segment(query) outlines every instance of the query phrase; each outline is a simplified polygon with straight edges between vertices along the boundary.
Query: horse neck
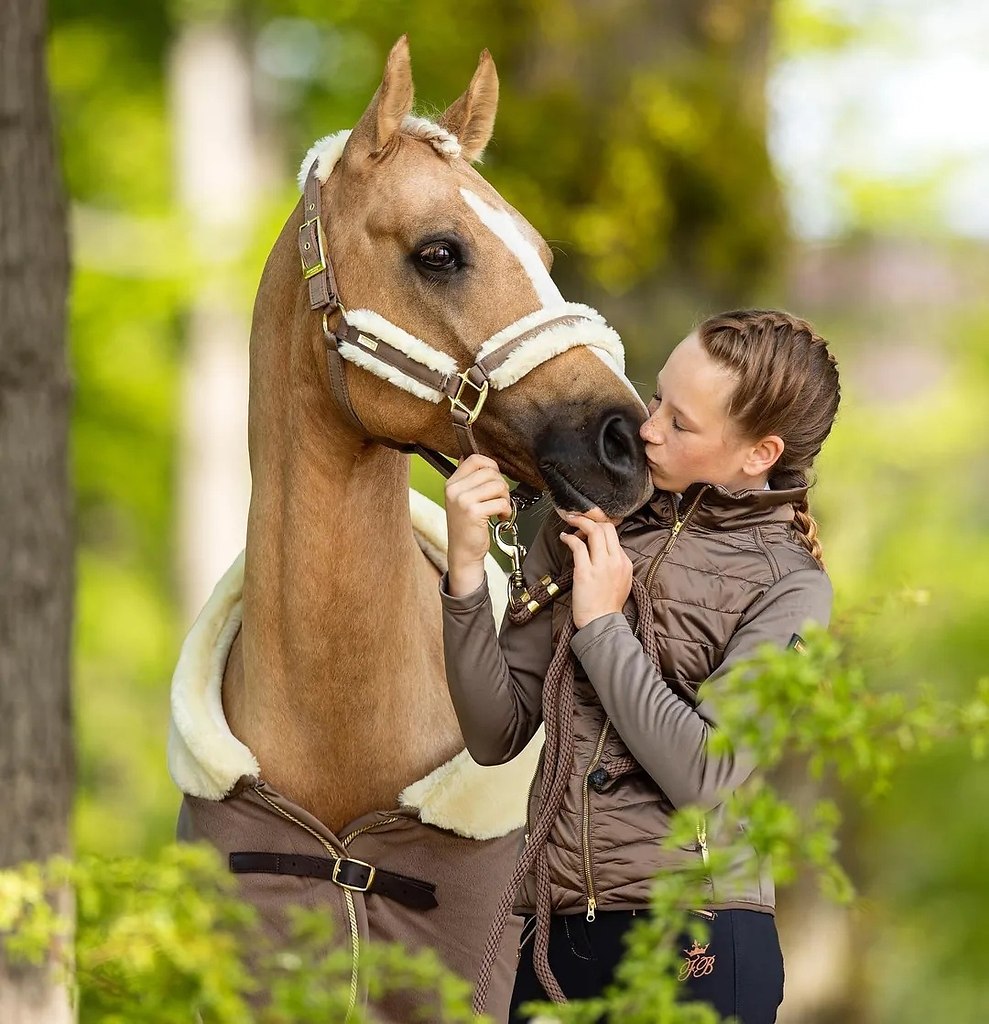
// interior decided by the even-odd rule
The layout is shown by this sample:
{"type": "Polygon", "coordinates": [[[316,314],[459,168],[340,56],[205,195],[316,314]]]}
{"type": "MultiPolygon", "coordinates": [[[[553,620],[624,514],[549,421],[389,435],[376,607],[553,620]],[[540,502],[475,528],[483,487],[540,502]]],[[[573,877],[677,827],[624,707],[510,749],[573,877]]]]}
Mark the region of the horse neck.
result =
{"type": "Polygon", "coordinates": [[[261,459],[253,458],[256,476],[248,527],[240,691],[225,701],[233,730],[257,755],[264,779],[335,828],[370,810],[394,808],[398,793],[463,748],[444,677],[437,573],[418,549],[411,527],[408,499],[408,457],[385,448],[366,444],[339,423],[318,423],[313,436],[282,445],[277,438],[285,418],[255,433],[269,439],[261,459]]]}

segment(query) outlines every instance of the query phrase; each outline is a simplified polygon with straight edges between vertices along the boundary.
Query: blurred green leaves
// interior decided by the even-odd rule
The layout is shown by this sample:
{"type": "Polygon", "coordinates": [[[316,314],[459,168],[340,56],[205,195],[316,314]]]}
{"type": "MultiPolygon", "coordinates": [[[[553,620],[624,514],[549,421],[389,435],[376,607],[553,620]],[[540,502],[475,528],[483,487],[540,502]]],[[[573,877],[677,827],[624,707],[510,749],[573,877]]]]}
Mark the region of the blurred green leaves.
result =
{"type": "MultiPolygon", "coordinates": [[[[14,959],[38,963],[48,951],[77,1002],[80,1024],[166,1024],[199,1018],[207,1024],[300,1024],[307,1021],[371,1022],[359,1005],[350,1017],[352,956],[349,938],[339,942],[339,925],[327,913],[288,908],[285,943],[273,948],[253,909],[238,899],[236,881],[211,848],[170,844],[149,858],[83,857],[76,863],[60,860],[0,872],[0,946],[14,959]],[[53,908],[59,902],[75,909],[59,915],[53,908]]],[[[361,942],[361,973],[372,1000],[407,991],[424,993],[425,1020],[469,1024],[471,985],[448,971],[432,950],[410,952],[398,946],[361,942]]]]}

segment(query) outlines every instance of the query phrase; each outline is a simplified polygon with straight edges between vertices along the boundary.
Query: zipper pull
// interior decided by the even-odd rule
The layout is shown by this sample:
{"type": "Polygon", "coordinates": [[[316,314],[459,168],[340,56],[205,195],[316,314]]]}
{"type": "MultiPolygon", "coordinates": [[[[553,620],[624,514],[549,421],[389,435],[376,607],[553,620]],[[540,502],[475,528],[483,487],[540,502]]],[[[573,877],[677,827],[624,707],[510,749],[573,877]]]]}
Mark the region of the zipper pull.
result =
{"type": "Polygon", "coordinates": [[[589,922],[593,922],[596,917],[596,899],[592,896],[587,899],[587,905],[586,920],[589,922]]]}
{"type": "Polygon", "coordinates": [[[707,842],[706,821],[702,819],[697,826],[697,834],[699,847],[704,865],[707,866],[709,862],[709,856],[707,842]]]}

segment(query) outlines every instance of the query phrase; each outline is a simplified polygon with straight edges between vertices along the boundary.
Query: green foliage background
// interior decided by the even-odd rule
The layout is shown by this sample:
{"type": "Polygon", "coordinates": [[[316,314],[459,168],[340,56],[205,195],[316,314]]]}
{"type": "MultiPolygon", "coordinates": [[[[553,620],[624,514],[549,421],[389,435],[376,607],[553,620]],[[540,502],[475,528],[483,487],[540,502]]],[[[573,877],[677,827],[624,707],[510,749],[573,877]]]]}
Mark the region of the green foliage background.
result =
{"type": "MultiPolygon", "coordinates": [[[[71,301],[71,348],[76,380],[73,446],[79,534],[75,682],[80,768],[75,835],[81,853],[153,854],[171,838],[178,800],[164,769],[168,681],[185,626],[177,611],[175,540],[179,382],[191,285],[198,273],[189,229],[176,202],[167,71],[175,36],[189,19],[228,17],[249,40],[294,40],[299,54],[291,74],[268,75],[265,114],[281,164],[281,184],[256,212],[254,243],[234,269],[237,292],[248,310],[267,248],[293,202],[297,160],[314,138],[355,122],[376,84],[387,48],[402,31],[410,31],[418,94],[439,109],[461,92],[484,45],[496,55],[503,87],[498,128],[484,171],[559,250],[555,275],[568,292],[598,305],[624,333],[634,378],[646,381],[699,314],[735,304],[791,304],[802,296],[787,271],[794,254],[765,141],[764,75],[759,66],[742,76],[737,62],[772,45],[772,58],[851,45],[862,34],[887,32],[885,19],[851,25],[819,5],[796,0],[642,4],[467,0],[451,8],[422,0],[325,4],[305,0],[146,0],[51,0],[50,67],[66,182],[72,199],[76,266],[71,301]]],[[[845,391],[840,422],[821,459],[814,501],[838,598],[838,631],[854,641],[876,688],[910,692],[925,680],[947,700],[966,700],[984,672],[989,465],[986,456],[989,310],[977,287],[922,306],[824,288],[809,294],[799,307],[831,338],[844,370],[845,391]],[[904,352],[927,368],[925,381],[901,398],[877,398],[875,376],[895,371],[904,352]]],[[[960,743],[900,770],[883,802],[847,808],[850,867],[866,892],[858,907],[861,1020],[979,1020],[986,995],[978,967],[987,956],[985,858],[989,780],[960,743]]],[[[936,180],[906,188],[863,178],[844,183],[856,223],[847,237],[834,240],[850,261],[867,260],[877,244],[910,249],[919,229],[928,251],[964,279],[985,279],[986,252],[917,224],[911,213],[936,180]]],[[[414,470],[421,487],[437,496],[437,482],[424,467],[414,470]]]]}

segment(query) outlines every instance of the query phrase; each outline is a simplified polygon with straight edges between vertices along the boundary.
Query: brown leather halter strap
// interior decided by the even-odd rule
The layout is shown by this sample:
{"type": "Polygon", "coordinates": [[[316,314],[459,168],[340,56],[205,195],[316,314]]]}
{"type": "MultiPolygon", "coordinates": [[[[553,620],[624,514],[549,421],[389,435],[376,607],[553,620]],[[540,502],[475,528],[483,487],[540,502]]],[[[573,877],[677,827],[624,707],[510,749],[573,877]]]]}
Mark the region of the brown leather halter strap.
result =
{"type": "MultiPolygon", "coordinates": [[[[462,372],[449,374],[434,370],[410,357],[381,338],[358,329],[346,320],[346,311],[341,302],[328,253],[321,207],[320,184],[313,161],[304,185],[304,222],[299,231],[299,248],[304,278],[309,282],[310,308],[321,313],[331,390],[340,409],[355,428],[374,441],[401,451],[420,455],[448,478],[457,467],[444,456],[420,444],[405,444],[370,434],[352,405],[346,378],[345,360],[339,349],[341,342],[359,348],[418,383],[441,394],[450,401],[452,425],[463,457],[479,452],[472,428],[487,398],[491,375],[521,346],[538,334],[558,325],[578,323],[583,317],[570,313],[550,320],[509,340],[462,372]],[[330,324],[335,316],[336,326],[330,324]]],[[[537,500],[540,493],[522,485],[512,494],[521,508],[537,500]]]]}

